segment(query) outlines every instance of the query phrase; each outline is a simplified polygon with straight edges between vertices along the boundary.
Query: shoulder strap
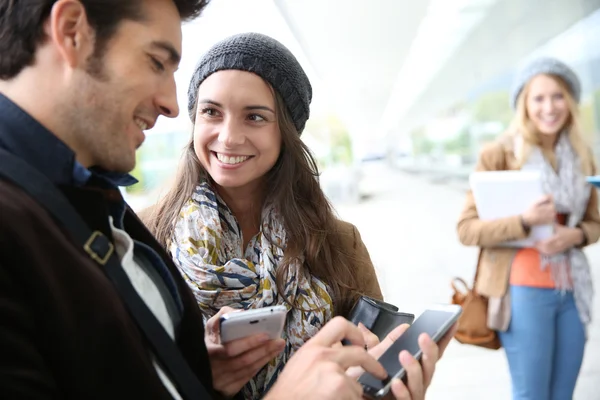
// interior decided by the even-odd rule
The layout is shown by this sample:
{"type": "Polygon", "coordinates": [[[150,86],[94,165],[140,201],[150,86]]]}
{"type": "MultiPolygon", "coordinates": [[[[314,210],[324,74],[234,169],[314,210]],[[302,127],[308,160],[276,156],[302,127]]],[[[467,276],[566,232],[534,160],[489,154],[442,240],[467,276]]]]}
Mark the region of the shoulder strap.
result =
{"type": "Polygon", "coordinates": [[[191,369],[174,342],[137,292],[122,267],[110,240],[99,231],[92,231],[58,188],[47,178],[24,161],[0,148],[0,177],[18,186],[47,210],[55,220],[70,232],[74,239],[94,261],[100,265],[119,293],[128,310],[150,345],[153,351],[184,399],[211,399],[210,395],[191,369]]]}

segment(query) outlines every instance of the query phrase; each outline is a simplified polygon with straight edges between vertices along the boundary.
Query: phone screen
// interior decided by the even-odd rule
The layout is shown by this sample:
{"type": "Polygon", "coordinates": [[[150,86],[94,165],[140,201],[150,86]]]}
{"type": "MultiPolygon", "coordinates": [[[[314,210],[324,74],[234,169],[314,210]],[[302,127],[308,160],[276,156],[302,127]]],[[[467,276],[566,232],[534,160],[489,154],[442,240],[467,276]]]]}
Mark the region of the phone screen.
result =
{"type": "MultiPolygon", "coordinates": [[[[427,333],[431,338],[435,340],[438,333],[442,328],[452,326],[451,322],[457,317],[455,312],[435,310],[426,310],[407,330],[403,335],[394,342],[378,360],[386,370],[390,378],[396,377],[400,371],[401,373],[400,378],[403,378],[404,370],[399,361],[399,353],[404,350],[409,351],[413,356],[420,352],[418,341],[418,337],[423,333],[427,333]]],[[[387,385],[390,379],[382,380],[375,378],[370,373],[365,373],[357,380],[365,387],[365,391],[372,395],[376,393],[387,385]]]]}

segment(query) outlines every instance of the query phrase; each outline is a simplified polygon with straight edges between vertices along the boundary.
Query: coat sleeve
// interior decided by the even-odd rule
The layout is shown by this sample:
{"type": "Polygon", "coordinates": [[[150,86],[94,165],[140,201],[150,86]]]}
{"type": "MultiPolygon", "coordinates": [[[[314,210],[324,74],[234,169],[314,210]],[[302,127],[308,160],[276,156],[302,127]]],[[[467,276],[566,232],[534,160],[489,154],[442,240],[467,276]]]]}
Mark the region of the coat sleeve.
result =
{"type": "Polygon", "coordinates": [[[376,272],[368,251],[363,241],[357,228],[353,226],[354,241],[355,245],[354,246],[356,257],[359,261],[359,267],[360,265],[359,273],[361,276],[360,282],[364,283],[360,289],[365,295],[379,300],[383,300],[383,296],[381,291],[376,272]]]}
{"type": "MultiPolygon", "coordinates": [[[[10,274],[16,264],[0,259],[0,391],[2,398],[18,400],[23,399],[60,399],[59,391],[47,364],[38,348],[38,343],[41,338],[36,331],[35,319],[27,303],[28,294],[10,274]]],[[[0,246],[4,246],[3,242],[0,237],[0,246]]]]}
{"type": "Polygon", "coordinates": [[[380,287],[375,269],[368,251],[357,228],[352,224],[343,221],[339,221],[339,230],[343,238],[344,245],[350,252],[354,261],[355,269],[358,278],[357,280],[358,284],[357,291],[363,295],[374,298],[379,300],[383,300],[383,296],[380,287]]]}
{"type": "MultiPolygon", "coordinates": [[[[584,246],[596,243],[600,237],[600,216],[598,200],[598,190],[594,187],[592,187],[590,197],[587,208],[579,227],[583,230],[585,237],[584,246]]],[[[596,175],[597,171],[595,167],[594,167],[591,175],[596,175]]]]}

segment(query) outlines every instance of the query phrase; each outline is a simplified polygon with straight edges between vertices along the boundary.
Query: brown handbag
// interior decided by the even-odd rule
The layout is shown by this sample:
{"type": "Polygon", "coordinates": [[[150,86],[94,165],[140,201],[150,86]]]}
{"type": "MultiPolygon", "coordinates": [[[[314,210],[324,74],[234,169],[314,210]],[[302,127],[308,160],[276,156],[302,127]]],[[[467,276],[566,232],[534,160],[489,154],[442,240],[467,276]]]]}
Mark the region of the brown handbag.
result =
{"type": "MultiPolygon", "coordinates": [[[[454,337],[460,343],[473,345],[489,349],[497,350],[501,348],[501,344],[496,331],[487,327],[487,316],[488,302],[487,298],[478,294],[475,290],[479,267],[479,258],[472,289],[462,278],[455,277],[451,282],[451,286],[454,291],[452,298],[452,303],[459,305],[463,308],[463,312],[459,318],[457,330],[454,337]]],[[[479,257],[481,259],[481,252],[479,257]]]]}

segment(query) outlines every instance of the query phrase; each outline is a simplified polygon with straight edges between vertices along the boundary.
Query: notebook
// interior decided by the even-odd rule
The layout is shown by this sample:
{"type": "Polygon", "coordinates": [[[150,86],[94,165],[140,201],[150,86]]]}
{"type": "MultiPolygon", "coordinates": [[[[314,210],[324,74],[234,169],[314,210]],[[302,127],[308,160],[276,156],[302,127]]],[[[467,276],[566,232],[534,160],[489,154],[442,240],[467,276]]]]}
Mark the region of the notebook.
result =
{"type": "MultiPolygon", "coordinates": [[[[522,170],[518,171],[484,171],[472,172],[469,180],[480,220],[490,220],[522,214],[536,201],[545,195],[542,187],[541,172],[534,170],[522,170]]],[[[502,246],[525,248],[532,247],[536,241],[546,239],[552,236],[554,229],[553,224],[532,227],[529,237],[525,239],[505,242],[502,246]]]]}

